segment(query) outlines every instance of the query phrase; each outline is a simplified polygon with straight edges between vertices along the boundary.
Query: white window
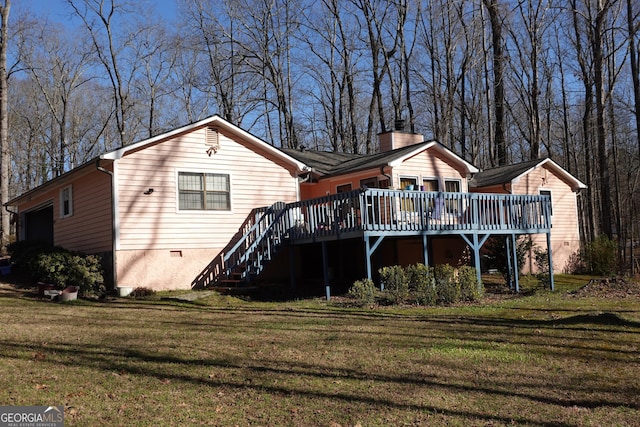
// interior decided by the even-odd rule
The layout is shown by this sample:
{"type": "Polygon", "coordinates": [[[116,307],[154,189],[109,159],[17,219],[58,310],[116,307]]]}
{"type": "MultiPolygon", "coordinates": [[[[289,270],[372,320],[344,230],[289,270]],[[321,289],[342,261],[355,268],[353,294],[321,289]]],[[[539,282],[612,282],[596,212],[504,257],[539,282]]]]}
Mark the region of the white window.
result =
{"type": "Polygon", "coordinates": [[[190,172],[178,172],[179,210],[205,210],[228,211],[231,209],[230,202],[230,179],[228,174],[221,174],[190,172]]]}
{"type": "Polygon", "coordinates": [[[60,190],[60,217],[63,218],[71,216],[73,213],[73,207],[72,186],[70,185],[65,187],[60,190]]]}
{"type": "MultiPolygon", "coordinates": [[[[452,197],[446,200],[446,209],[447,213],[455,215],[460,215],[462,212],[462,202],[461,198],[452,197]]],[[[445,180],[445,192],[458,193],[461,191],[461,184],[460,180],[445,180]]]]}
{"type": "Polygon", "coordinates": [[[540,195],[545,196],[549,196],[549,197],[551,201],[550,206],[550,211],[549,213],[552,217],[553,215],[553,210],[552,195],[550,190],[540,190],[539,193],[540,195]]]}

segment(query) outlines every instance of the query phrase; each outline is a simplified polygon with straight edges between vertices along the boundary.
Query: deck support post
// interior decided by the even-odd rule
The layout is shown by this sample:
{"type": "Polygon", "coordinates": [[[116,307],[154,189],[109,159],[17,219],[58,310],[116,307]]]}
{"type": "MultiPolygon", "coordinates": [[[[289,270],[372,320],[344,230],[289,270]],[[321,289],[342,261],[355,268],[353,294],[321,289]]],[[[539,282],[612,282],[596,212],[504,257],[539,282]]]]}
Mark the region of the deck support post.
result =
{"type": "Polygon", "coordinates": [[[326,299],[328,302],[330,299],[331,292],[329,280],[328,264],[326,243],[324,240],[321,244],[322,248],[323,270],[323,279],[325,287],[326,299]]]}
{"type": "Polygon", "coordinates": [[[462,238],[473,251],[474,255],[474,264],[475,266],[478,284],[478,289],[482,290],[481,272],[480,255],[480,249],[491,235],[487,234],[481,237],[476,233],[472,233],[471,241],[465,234],[461,235],[462,238]]]}
{"type": "Polygon", "coordinates": [[[505,253],[507,264],[506,278],[507,284],[510,290],[514,290],[512,270],[511,246],[511,241],[509,236],[505,236],[504,240],[505,246],[505,253]]]}
{"type": "MultiPolygon", "coordinates": [[[[369,234],[364,236],[365,246],[365,254],[367,273],[367,278],[372,281],[372,270],[371,257],[373,253],[377,248],[380,244],[384,238],[384,236],[377,236],[375,241],[372,246],[370,242],[370,238],[369,234]]],[[[381,282],[381,291],[384,290],[384,286],[381,282]]]]}
{"type": "Polygon", "coordinates": [[[423,255],[424,265],[428,267],[429,265],[428,245],[427,236],[428,235],[424,234],[422,236],[423,251],[423,255]]]}
{"type": "Polygon", "coordinates": [[[551,236],[550,232],[546,232],[547,244],[547,253],[548,259],[549,277],[550,275],[549,280],[550,290],[553,291],[555,290],[554,280],[553,267],[552,255],[551,236]]]}
{"type": "Polygon", "coordinates": [[[520,289],[519,288],[519,273],[518,268],[519,270],[517,255],[517,248],[516,235],[514,232],[511,236],[512,256],[513,274],[515,290],[516,293],[519,293],[520,289]]]}

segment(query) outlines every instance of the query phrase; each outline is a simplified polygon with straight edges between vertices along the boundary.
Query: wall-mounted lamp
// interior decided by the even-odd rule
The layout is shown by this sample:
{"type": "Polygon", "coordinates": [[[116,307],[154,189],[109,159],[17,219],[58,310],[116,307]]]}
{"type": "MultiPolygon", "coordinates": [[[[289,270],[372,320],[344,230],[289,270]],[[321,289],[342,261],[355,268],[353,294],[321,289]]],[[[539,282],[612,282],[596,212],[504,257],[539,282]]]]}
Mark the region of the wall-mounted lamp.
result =
{"type": "Polygon", "coordinates": [[[148,195],[152,194],[154,191],[154,189],[153,188],[149,188],[142,194],[148,195]]]}

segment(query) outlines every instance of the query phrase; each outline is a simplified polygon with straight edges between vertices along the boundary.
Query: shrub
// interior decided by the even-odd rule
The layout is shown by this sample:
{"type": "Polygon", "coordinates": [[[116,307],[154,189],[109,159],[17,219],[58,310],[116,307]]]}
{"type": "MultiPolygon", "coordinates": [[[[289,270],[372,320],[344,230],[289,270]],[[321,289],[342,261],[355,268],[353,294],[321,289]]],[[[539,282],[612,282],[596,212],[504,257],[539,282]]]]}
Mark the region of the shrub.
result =
{"type": "Polygon", "coordinates": [[[433,269],[423,264],[415,264],[407,268],[407,274],[409,278],[409,289],[418,305],[435,305],[437,298],[436,289],[434,283],[433,269]]]}
{"type": "Polygon", "coordinates": [[[551,283],[548,254],[548,250],[542,250],[534,247],[534,261],[538,271],[536,277],[541,284],[545,287],[551,287],[551,283]]]}
{"type": "Polygon", "coordinates": [[[375,300],[376,287],[373,281],[369,279],[364,279],[355,281],[349,290],[348,295],[354,299],[357,305],[362,306],[373,304],[375,300]]]}
{"type": "Polygon", "coordinates": [[[603,235],[598,237],[593,241],[587,244],[584,251],[584,259],[588,269],[593,274],[607,276],[614,275],[617,269],[616,242],[603,235]]]}
{"type": "Polygon", "coordinates": [[[86,295],[102,296],[106,291],[100,257],[93,255],[87,255],[68,251],[61,248],[34,242],[29,243],[17,242],[21,245],[17,244],[10,249],[19,256],[17,261],[23,270],[29,272],[35,280],[56,285],[63,288],[71,285],[79,287],[79,294],[86,295]]]}
{"type": "MultiPolygon", "coordinates": [[[[489,258],[501,274],[506,278],[509,272],[508,269],[508,261],[507,256],[511,257],[513,255],[507,253],[505,239],[496,237],[489,239],[486,246],[489,258]]],[[[516,253],[518,272],[521,273],[524,266],[526,255],[535,245],[529,236],[516,239],[516,253]]]]}
{"type": "Polygon", "coordinates": [[[25,241],[18,241],[10,244],[7,248],[9,254],[14,265],[17,270],[25,272],[29,272],[31,267],[31,263],[38,254],[44,253],[48,253],[61,250],[61,248],[52,246],[50,243],[42,241],[27,240],[25,241]]]}
{"type": "Polygon", "coordinates": [[[389,267],[384,267],[379,270],[380,277],[384,290],[384,294],[390,304],[398,304],[403,302],[408,296],[409,291],[407,274],[402,266],[391,266],[389,267]]]}
{"type": "Polygon", "coordinates": [[[460,300],[461,296],[460,284],[456,278],[456,273],[455,268],[448,264],[437,265],[434,270],[434,276],[436,285],[437,299],[440,303],[448,304],[456,302],[460,300]]]}
{"type": "Polygon", "coordinates": [[[130,294],[131,297],[138,298],[142,298],[149,297],[155,295],[155,291],[149,288],[143,287],[135,287],[130,294]]]}
{"type": "Polygon", "coordinates": [[[477,301],[482,297],[484,290],[482,282],[478,283],[477,270],[470,266],[461,266],[458,270],[458,275],[457,279],[460,287],[461,299],[465,301],[477,301]]]}

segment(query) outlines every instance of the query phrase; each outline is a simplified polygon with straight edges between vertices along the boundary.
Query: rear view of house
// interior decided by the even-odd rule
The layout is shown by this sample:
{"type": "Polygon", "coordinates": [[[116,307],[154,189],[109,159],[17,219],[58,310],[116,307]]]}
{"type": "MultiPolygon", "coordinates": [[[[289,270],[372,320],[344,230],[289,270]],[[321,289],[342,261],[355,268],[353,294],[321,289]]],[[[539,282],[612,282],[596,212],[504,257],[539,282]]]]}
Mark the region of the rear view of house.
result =
{"type": "Polygon", "coordinates": [[[479,250],[490,236],[515,237],[526,233],[548,247],[551,263],[562,266],[579,244],[577,224],[566,217],[577,208],[575,194],[583,185],[550,159],[497,171],[481,171],[436,141],[424,141],[422,136],[396,130],[380,135],[380,153],[366,155],[276,148],[217,116],[212,117],[104,154],[8,202],[18,215],[20,240],[45,240],[68,249],[103,255],[112,270],[116,286],[178,289],[255,280],[266,275],[272,278],[307,279],[309,274],[321,275],[326,284],[337,276],[346,281],[374,275],[378,266],[422,262],[434,264],[469,262],[468,251],[479,271],[479,250]]]}

